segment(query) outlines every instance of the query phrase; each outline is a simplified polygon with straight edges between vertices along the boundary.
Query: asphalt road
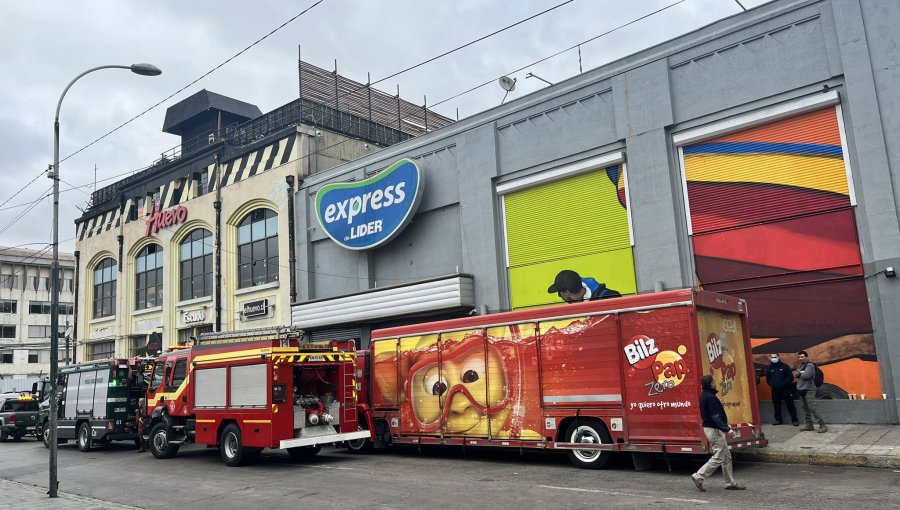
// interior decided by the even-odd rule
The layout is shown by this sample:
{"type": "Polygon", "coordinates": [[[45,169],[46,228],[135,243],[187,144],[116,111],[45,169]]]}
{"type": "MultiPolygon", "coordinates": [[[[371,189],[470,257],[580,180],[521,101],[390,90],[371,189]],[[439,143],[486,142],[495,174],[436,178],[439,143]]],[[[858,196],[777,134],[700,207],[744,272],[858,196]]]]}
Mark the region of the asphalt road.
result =
{"type": "MultiPolygon", "coordinates": [[[[459,448],[395,449],[356,456],[339,449],[326,448],[311,462],[292,461],[285,452],[265,450],[258,464],[232,469],[223,465],[216,450],[193,446],[183,448],[175,459],[157,460],[148,453],[137,453],[132,444],[121,443],[88,453],[79,452],[73,444],[59,446],[59,491],[150,509],[269,509],[292,508],[351,509],[461,509],[654,508],[746,508],[831,509],[853,510],[897,508],[900,497],[900,472],[881,469],[745,463],[734,466],[737,480],[750,486],[747,491],[724,491],[721,475],[707,481],[708,493],[697,492],[688,477],[706,459],[677,457],[670,473],[663,458],[655,460],[652,471],[635,472],[628,458],[619,459],[611,468],[599,471],[575,469],[564,455],[539,452],[522,454],[505,450],[467,450],[459,448]]],[[[48,451],[41,443],[30,439],[0,444],[0,478],[46,487],[48,480],[48,451]]]]}

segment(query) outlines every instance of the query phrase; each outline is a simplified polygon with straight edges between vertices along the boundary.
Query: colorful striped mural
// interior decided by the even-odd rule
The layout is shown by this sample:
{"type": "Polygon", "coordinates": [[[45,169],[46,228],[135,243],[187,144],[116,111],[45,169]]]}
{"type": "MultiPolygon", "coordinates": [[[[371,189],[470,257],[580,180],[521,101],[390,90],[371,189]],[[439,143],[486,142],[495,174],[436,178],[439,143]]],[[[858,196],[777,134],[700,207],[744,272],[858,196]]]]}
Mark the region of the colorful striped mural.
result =
{"type": "MultiPolygon", "coordinates": [[[[780,353],[783,360],[793,367],[797,350],[806,350],[826,373],[826,385],[821,393],[834,398],[881,398],[882,394],[853,206],[836,109],[828,108],[755,127],[683,147],[683,152],[697,281],[705,289],[747,298],[757,367],[764,370],[769,353],[780,353]]],[[[769,398],[768,387],[763,381],[759,388],[760,398],[769,398]]]]}

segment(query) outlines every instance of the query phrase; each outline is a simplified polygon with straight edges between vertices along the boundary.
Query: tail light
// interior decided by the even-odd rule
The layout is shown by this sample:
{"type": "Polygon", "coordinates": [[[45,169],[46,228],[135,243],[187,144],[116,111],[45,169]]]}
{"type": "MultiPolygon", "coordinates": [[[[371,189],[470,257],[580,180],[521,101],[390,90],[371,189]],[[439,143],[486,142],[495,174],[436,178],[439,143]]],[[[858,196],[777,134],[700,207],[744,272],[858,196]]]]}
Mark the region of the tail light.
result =
{"type": "Polygon", "coordinates": [[[9,418],[8,423],[12,425],[16,424],[17,420],[17,418],[15,414],[11,414],[9,418]]]}
{"type": "Polygon", "coordinates": [[[107,429],[111,431],[112,430],[114,429],[114,425],[113,422],[108,422],[107,425],[107,429]]]}

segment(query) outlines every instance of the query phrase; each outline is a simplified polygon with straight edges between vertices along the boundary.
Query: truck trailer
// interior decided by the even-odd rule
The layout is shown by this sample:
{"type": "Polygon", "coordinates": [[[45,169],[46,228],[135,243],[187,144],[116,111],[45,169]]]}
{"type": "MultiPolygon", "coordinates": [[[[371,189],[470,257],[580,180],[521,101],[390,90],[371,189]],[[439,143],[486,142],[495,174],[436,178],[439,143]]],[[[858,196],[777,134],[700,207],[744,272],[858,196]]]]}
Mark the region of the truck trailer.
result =
{"type": "Polygon", "coordinates": [[[359,426],[357,419],[356,356],[353,341],[336,341],[321,343],[300,343],[302,333],[289,327],[237,332],[201,334],[199,345],[162,354],[157,358],[147,393],[143,433],[155,458],[162,459],[174,457],[182,444],[195,443],[218,447],[224,463],[229,466],[239,466],[253,460],[263,448],[285,449],[293,458],[302,459],[314,456],[324,444],[370,437],[371,432],[359,426]]]}
{"type": "Polygon", "coordinates": [[[374,330],[369,348],[361,353],[358,363],[362,401],[359,408],[360,423],[373,431],[372,437],[348,442],[350,451],[361,452],[376,446],[395,444],[484,446],[565,451],[576,466],[601,469],[615,452],[686,454],[709,451],[698,408],[701,375],[712,374],[733,431],[727,438],[732,449],[766,444],[760,421],[751,361],[746,301],[738,298],[697,290],[685,289],[374,330]]]}

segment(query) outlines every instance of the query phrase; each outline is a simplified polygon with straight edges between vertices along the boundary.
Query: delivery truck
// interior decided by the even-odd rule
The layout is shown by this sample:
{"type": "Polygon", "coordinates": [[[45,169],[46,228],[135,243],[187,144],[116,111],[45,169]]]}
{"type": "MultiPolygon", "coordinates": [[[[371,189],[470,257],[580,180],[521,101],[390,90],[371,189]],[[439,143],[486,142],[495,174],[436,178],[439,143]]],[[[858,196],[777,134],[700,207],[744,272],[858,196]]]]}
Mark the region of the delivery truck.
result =
{"type": "Polygon", "coordinates": [[[698,405],[701,375],[712,374],[733,431],[727,438],[732,449],[764,444],[752,371],[746,301],[738,298],[697,290],[685,289],[419,324],[373,331],[370,345],[358,358],[357,375],[361,380],[359,413],[361,426],[372,430],[371,438],[347,442],[349,450],[356,452],[393,444],[485,446],[563,451],[577,467],[602,468],[616,452],[687,454],[708,452],[698,405]]]}

